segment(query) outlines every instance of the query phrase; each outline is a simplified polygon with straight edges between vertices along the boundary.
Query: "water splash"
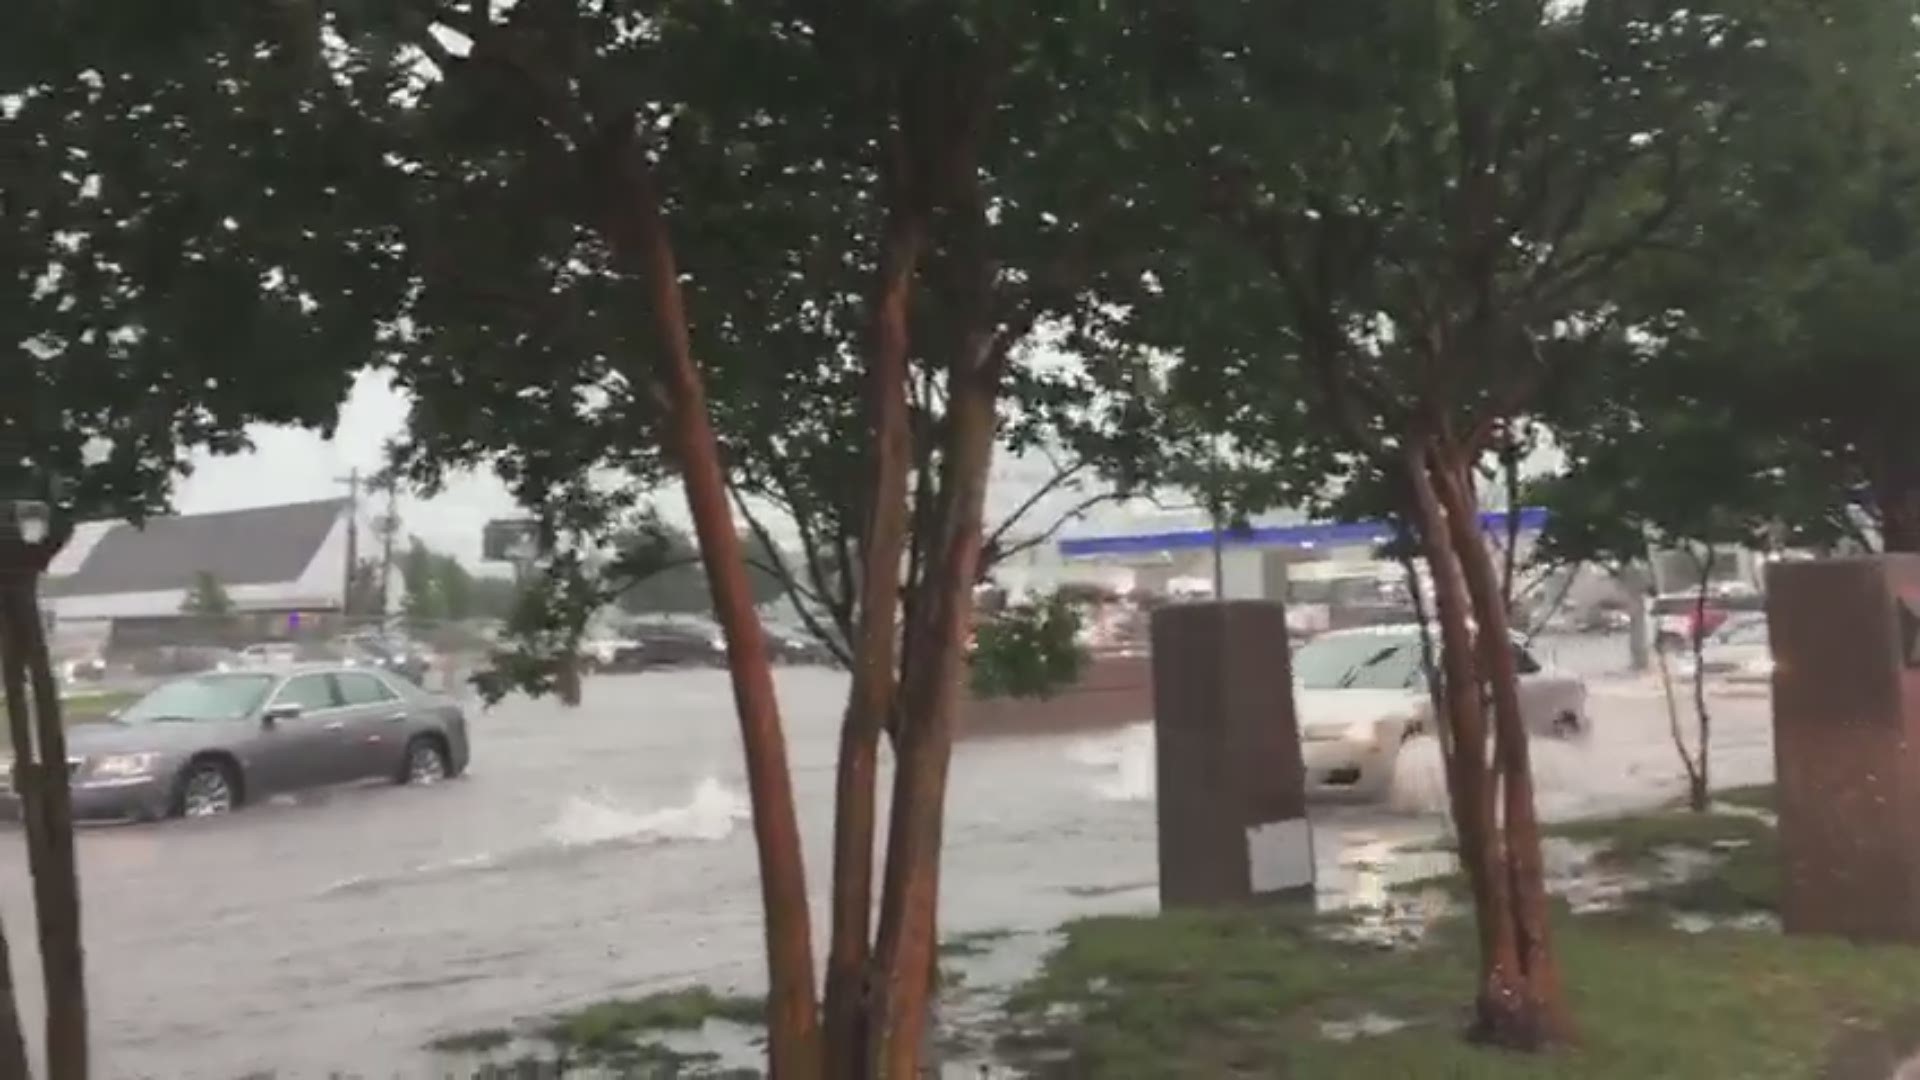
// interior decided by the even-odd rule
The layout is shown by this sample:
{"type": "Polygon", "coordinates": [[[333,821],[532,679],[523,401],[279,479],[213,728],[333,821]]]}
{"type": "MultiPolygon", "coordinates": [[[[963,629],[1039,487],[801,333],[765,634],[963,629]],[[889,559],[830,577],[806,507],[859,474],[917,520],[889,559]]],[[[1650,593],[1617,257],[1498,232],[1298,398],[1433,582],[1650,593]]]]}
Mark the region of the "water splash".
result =
{"type": "MultiPolygon", "coordinates": [[[[1617,785],[1617,772],[1596,761],[1596,751],[1587,743],[1536,735],[1529,739],[1529,754],[1537,801],[1543,813],[1551,817],[1569,816],[1594,805],[1604,805],[1611,794],[1610,785],[1617,785]]],[[[1445,771],[1437,737],[1423,736],[1410,740],[1401,748],[1386,798],[1388,807],[1399,814],[1446,815],[1449,810],[1445,771]]]]}
{"type": "Polygon", "coordinates": [[[752,820],[749,800],[713,777],[700,780],[685,804],[644,812],[626,808],[602,792],[567,797],[556,818],[541,831],[541,842],[502,852],[480,852],[419,863],[396,873],[358,876],[335,881],[322,891],[326,895],[377,892],[399,885],[457,875],[494,872],[521,866],[571,858],[585,849],[607,846],[711,842],[727,839],[741,823],[752,820]]]}
{"type": "Polygon", "coordinates": [[[1109,802],[1152,802],[1156,794],[1156,765],[1153,726],[1151,721],[1133,725],[1105,735],[1080,740],[1068,747],[1068,760],[1096,771],[1091,790],[1098,799],[1109,802]]]}
{"type": "Polygon", "coordinates": [[[686,804],[645,812],[634,812],[603,796],[573,796],[567,799],[557,819],[542,832],[549,841],[568,848],[619,842],[716,841],[729,837],[738,825],[751,819],[749,800],[712,777],[700,780],[686,804]]]}

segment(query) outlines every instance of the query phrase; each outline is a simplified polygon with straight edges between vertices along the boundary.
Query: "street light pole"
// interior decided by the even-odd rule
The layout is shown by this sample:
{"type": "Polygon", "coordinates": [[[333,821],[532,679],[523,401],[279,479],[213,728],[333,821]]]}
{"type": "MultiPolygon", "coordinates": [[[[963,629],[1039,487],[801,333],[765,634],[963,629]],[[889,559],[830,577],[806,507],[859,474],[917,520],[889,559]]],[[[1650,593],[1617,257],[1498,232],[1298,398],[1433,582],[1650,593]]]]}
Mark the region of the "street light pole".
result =
{"type": "Polygon", "coordinates": [[[358,513],[361,484],[360,471],[357,467],[350,470],[346,477],[337,478],[337,482],[346,484],[348,489],[347,506],[347,527],[341,613],[343,619],[351,615],[354,605],[354,585],[358,567],[358,513]]]}

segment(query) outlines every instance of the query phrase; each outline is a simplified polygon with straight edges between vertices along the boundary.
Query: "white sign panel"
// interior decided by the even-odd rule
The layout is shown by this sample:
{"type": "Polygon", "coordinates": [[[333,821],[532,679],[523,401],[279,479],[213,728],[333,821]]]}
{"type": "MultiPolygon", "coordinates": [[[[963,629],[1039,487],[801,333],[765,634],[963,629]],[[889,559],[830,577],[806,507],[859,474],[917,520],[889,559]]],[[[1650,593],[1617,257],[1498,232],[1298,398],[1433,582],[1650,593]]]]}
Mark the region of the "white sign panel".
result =
{"type": "Polygon", "coordinates": [[[1247,831],[1251,891],[1256,895],[1292,890],[1313,885],[1315,878],[1314,854],[1310,823],[1304,818],[1251,826],[1247,831]]]}

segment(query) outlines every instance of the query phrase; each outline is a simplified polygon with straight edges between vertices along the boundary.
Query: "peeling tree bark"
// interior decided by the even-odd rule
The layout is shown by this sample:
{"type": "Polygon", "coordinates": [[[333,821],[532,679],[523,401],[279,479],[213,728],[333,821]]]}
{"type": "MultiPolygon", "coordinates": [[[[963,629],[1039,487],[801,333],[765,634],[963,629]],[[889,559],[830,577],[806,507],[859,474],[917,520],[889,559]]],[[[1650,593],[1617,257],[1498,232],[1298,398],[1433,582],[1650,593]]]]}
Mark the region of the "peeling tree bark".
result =
{"type": "Polygon", "coordinates": [[[885,231],[872,323],[868,382],[874,443],[871,473],[873,486],[861,550],[860,605],[852,658],[852,684],[842,728],[837,769],[831,943],[826,978],[824,1076],[852,1080],[866,1074],[871,1059],[868,1016],[879,744],[895,706],[900,574],[908,538],[910,477],[913,457],[908,394],[909,319],[913,281],[925,239],[924,223],[912,214],[896,208],[885,231]]]}
{"type": "Polygon", "coordinates": [[[964,648],[973,612],[973,583],[981,552],[985,496],[996,431],[995,410],[1005,343],[983,328],[964,349],[949,379],[948,440],[942,460],[941,495],[942,507],[928,580],[941,583],[924,599],[908,632],[914,663],[902,685],[902,726],[891,811],[885,882],[875,960],[877,982],[873,1006],[875,1075],[895,1080],[916,1078],[925,1039],[936,956],[935,935],[946,786],[953,744],[953,724],[964,665],[964,648]]]}
{"type": "Polygon", "coordinates": [[[1514,997],[1520,978],[1519,961],[1510,932],[1511,901],[1495,813],[1496,780],[1489,763],[1487,726],[1472,657],[1473,643],[1466,583],[1429,456],[1423,448],[1411,450],[1406,468],[1414,500],[1414,518],[1435,593],[1435,616],[1441,632],[1441,659],[1446,710],[1442,720],[1452,731],[1453,750],[1448,756],[1448,787],[1458,838],[1459,855],[1474,903],[1481,965],[1475,1017],[1489,1016],[1496,1004],[1514,997]]]}
{"type": "Polygon", "coordinates": [[[810,1080],[821,1076],[821,1048],[806,878],[787,751],[765,638],[755,607],[743,550],[729,506],[726,480],[700,371],[694,359],[675,254],[645,157],[629,132],[615,144],[606,179],[605,229],[616,250],[645,283],[661,352],[650,381],[670,418],[670,450],[679,465],[719,624],[727,641],[728,666],[743,739],[766,922],[769,977],[768,1017],[770,1070],[775,1080],[810,1080]]]}
{"type": "Polygon", "coordinates": [[[1436,452],[1433,462],[1434,477],[1477,626],[1479,674],[1489,688],[1494,717],[1495,742],[1503,820],[1497,847],[1503,858],[1509,900],[1503,934],[1511,935],[1511,953],[1519,959],[1519,978],[1511,993],[1481,1001],[1480,1035],[1492,1044],[1527,1049],[1571,1041],[1574,1032],[1553,950],[1526,726],[1518,692],[1518,674],[1501,580],[1480,529],[1465,461],[1436,452]]]}
{"type": "Polygon", "coordinates": [[[4,662],[9,714],[33,886],[46,1006],[45,1034],[48,1074],[53,1080],[83,1080],[89,1073],[84,957],[64,725],[38,605],[36,580],[46,561],[37,548],[11,553],[0,573],[0,664],[4,662]]]}

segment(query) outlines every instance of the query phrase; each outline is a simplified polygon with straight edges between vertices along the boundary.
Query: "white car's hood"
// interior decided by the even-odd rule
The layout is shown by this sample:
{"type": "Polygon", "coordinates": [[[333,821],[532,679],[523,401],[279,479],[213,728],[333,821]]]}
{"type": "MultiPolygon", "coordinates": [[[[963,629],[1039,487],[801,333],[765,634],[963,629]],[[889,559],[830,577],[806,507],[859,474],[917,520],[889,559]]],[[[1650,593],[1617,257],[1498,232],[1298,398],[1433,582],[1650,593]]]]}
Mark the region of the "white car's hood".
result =
{"type": "Polygon", "coordinates": [[[1296,685],[1294,694],[1299,725],[1303,732],[1338,733],[1359,722],[1410,717],[1422,704],[1424,699],[1417,692],[1388,690],[1348,689],[1305,689],[1296,685]]]}

